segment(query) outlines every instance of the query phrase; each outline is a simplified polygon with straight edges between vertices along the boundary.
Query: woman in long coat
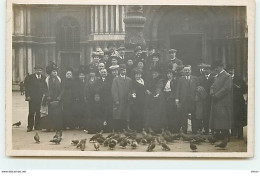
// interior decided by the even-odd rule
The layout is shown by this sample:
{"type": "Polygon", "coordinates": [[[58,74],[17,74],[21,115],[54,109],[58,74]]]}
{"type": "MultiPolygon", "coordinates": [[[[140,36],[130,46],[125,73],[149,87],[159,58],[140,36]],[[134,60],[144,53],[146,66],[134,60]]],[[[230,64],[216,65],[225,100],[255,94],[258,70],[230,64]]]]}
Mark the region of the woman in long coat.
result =
{"type": "Polygon", "coordinates": [[[73,90],[74,86],[73,73],[72,69],[68,69],[66,72],[65,78],[62,82],[62,86],[61,97],[62,106],[63,110],[62,111],[63,123],[63,127],[69,129],[74,129],[75,127],[75,122],[73,116],[73,90]]]}
{"type": "MultiPolygon", "coordinates": [[[[100,122],[101,122],[98,118],[100,117],[97,115],[98,111],[98,107],[100,107],[101,100],[99,91],[101,86],[99,78],[96,77],[96,73],[95,70],[91,69],[86,81],[86,93],[88,106],[87,121],[86,127],[89,131],[90,133],[94,133],[101,130],[103,128],[99,127],[101,126],[100,122]],[[98,98],[99,96],[99,100],[94,98],[98,98]]],[[[104,114],[104,110],[102,114],[101,112],[100,115],[102,115],[104,114]]]]}
{"type": "Polygon", "coordinates": [[[48,107],[48,116],[44,122],[42,122],[41,127],[43,129],[51,130],[50,129],[56,130],[60,130],[63,128],[62,117],[62,109],[60,99],[61,101],[61,80],[59,76],[57,74],[57,69],[56,67],[52,67],[50,75],[46,78],[46,82],[47,88],[46,95],[48,107]]]}
{"type": "Polygon", "coordinates": [[[78,72],[78,78],[75,79],[75,82],[73,90],[73,115],[75,122],[76,128],[86,129],[87,117],[87,99],[86,92],[87,88],[86,79],[86,75],[85,70],[81,68],[78,72]]]}
{"type": "Polygon", "coordinates": [[[135,79],[133,81],[133,91],[130,98],[130,128],[139,132],[141,132],[144,127],[144,112],[145,100],[145,96],[146,88],[144,80],[141,77],[142,73],[143,74],[142,70],[136,69],[134,71],[134,75],[135,79]]]}
{"type": "Polygon", "coordinates": [[[210,90],[210,94],[212,97],[211,111],[210,118],[210,129],[213,130],[218,133],[221,132],[222,137],[227,138],[229,134],[229,130],[232,129],[233,125],[233,108],[232,83],[232,79],[231,75],[226,72],[223,68],[223,66],[221,62],[215,62],[217,63],[212,62],[215,63],[211,66],[216,69],[214,70],[217,72],[217,76],[215,78],[213,85],[212,85],[210,90]]]}
{"type": "Polygon", "coordinates": [[[155,67],[152,71],[152,79],[148,80],[147,81],[147,85],[145,109],[145,128],[148,129],[150,128],[156,132],[161,132],[162,129],[166,127],[167,122],[166,117],[166,109],[165,100],[162,92],[163,84],[163,80],[159,74],[159,69],[155,67]]]}

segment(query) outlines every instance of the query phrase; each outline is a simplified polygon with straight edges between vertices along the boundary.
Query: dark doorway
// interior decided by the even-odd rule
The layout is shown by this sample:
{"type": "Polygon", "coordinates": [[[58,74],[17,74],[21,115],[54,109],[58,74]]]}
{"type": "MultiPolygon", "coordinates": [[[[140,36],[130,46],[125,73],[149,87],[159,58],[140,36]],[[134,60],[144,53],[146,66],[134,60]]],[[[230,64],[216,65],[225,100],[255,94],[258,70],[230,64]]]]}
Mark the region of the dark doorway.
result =
{"type": "MultiPolygon", "coordinates": [[[[173,48],[177,50],[177,52],[176,57],[177,57],[182,60],[184,65],[191,65],[193,69],[194,68],[200,63],[201,63],[202,59],[202,34],[175,34],[177,35],[172,35],[171,38],[170,44],[171,48],[173,48]]],[[[192,70],[195,71],[194,69],[192,70]]]]}
{"type": "Polygon", "coordinates": [[[74,71],[75,74],[75,71],[79,68],[80,64],[80,53],[61,53],[61,74],[63,79],[65,77],[65,73],[68,68],[72,68],[74,71]]]}

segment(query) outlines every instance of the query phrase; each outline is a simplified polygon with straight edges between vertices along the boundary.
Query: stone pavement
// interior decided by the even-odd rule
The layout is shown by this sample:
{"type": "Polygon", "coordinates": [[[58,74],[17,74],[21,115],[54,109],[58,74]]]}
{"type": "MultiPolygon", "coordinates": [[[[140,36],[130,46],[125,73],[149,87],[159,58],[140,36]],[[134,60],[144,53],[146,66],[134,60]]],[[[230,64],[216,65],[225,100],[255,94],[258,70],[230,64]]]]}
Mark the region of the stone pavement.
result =
{"type": "MultiPolygon", "coordinates": [[[[62,150],[77,151],[80,150],[71,144],[71,139],[87,139],[86,151],[94,151],[93,143],[87,142],[92,135],[86,133],[81,130],[67,130],[63,131],[62,142],[58,145],[50,143],[49,140],[54,136],[55,132],[38,131],[40,138],[41,143],[36,144],[33,138],[35,131],[27,133],[26,130],[27,124],[28,104],[25,100],[25,96],[21,96],[19,92],[13,92],[13,102],[12,100],[13,108],[13,119],[12,124],[21,120],[22,124],[19,128],[14,127],[12,128],[13,146],[13,150],[62,150]]],[[[224,150],[217,149],[215,146],[208,143],[203,143],[198,146],[198,152],[246,152],[247,146],[245,140],[231,139],[226,149],[224,150]]],[[[190,152],[189,143],[181,140],[178,140],[173,143],[169,144],[171,151],[169,152],[190,152]]],[[[136,152],[143,152],[147,150],[147,145],[139,145],[135,150],[128,146],[124,150],[118,146],[116,146],[115,150],[110,150],[106,147],[101,146],[101,151],[108,151],[115,152],[119,151],[136,152]]],[[[157,145],[154,152],[162,152],[161,146],[157,145]]],[[[243,129],[246,131],[246,128],[243,129]]]]}

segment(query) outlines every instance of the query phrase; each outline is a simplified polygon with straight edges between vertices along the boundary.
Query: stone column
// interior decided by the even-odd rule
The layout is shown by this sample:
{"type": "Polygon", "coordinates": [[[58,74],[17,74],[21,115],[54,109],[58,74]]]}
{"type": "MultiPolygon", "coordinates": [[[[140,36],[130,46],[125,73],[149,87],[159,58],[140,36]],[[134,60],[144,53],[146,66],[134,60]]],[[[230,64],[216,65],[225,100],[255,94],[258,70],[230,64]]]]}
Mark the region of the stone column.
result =
{"type": "Polygon", "coordinates": [[[121,21],[122,27],[122,32],[125,32],[125,25],[124,21],[125,15],[125,7],[126,6],[122,5],[122,18],[121,19],[122,23],[121,21]]]}
{"type": "Polygon", "coordinates": [[[103,27],[103,5],[100,5],[99,19],[100,21],[99,20],[100,33],[103,33],[104,32],[103,27]]]}
{"type": "Polygon", "coordinates": [[[128,54],[133,51],[136,46],[139,45],[143,47],[145,47],[146,43],[143,35],[144,23],[146,22],[146,18],[143,15],[143,7],[140,5],[131,5],[127,6],[126,7],[127,11],[127,15],[124,19],[125,26],[126,30],[125,43],[126,50],[126,54],[128,54]]]}
{"type": "Polygon", "coordinates": [[[112,4],[110,7],[111,11],[110,12],[111,17],[110,15],[111,22],[110,27],[110,33],[114,33],[114,17],[115,19],[114,14],[114,7],[112,4]]]}
{"type": "Polygon", "coordinates": [[[16,58],[15,53],[15,49],[13,46],[12,51],[12,82],[15,82],[16,80],[16,63],[15,65],[16,58]]]}
{"type": "Polygon", "coordinates": [[[105,5],[105,33],[108,33],[109,31],[109,25],[108,12],[108,5],[105,5]]]}
{"type": "Polygon", "coordinates": [[[24,79],[24,47],[19,47],[18,50],[18,57],[19,63],[18,61],[19,65],[19,81],[23,81],[24,79]]]}
{"type": "Polygon", "coordinates": [[[30,36],[31,34],[31,11],[29,7],[27,10],[27,35],[30,36]]]}
{"type": "Polygon", "coordinates": [[[98,33],[98,8],[99,7],[95,6],[95,33],[98,33]]]}
{"type": "Polygon", "coordinates": [[[14,21],[15,26],[14,33],[17,35],[23,35],[24,33],[24,11],[22,7],[20,7],[16,9],[14,15],[15,13],[15,20],[14,18],[15,22],[14,21]]]}
{"type": "Polygon", "coordinates": [[[28,62],[27,60],[28,65],[28,69],[27,67],[29,73],[32,74],[33,73],[33,69],[32,56],[32,48],[29,46],[27,49],[27,58],[28,62]]]}
{"type": "Polygon", "coordinates": [[[90,22],[91,26],[91,33],[95,32],[94,31],[94,6],[91,6],[91,13],[90,20],[91,24],[90,22]]]}
{"type": "Polygon", "coordinates": [[[119,5],[116,5],[116,15],[115,19],[116,27],[116,33],[119,33],[119,18],[120,20],[119,16],[120,18],[119,13],[119,5]]]}

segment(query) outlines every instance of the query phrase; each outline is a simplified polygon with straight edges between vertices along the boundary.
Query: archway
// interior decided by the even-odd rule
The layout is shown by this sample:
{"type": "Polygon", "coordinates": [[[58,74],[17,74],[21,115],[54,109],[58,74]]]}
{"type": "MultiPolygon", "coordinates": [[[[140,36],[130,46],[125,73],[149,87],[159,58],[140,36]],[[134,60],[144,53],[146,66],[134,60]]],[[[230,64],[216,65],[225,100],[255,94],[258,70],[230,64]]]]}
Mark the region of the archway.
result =
{"type": "Polygon", "coordinates": [[[65,74],[66,69],[71,68],[76,71],[79,67],[80,63],[81,52],[80,51],[80,26],[78,22],[75,18],[71,17],[64,17],[58,21],[56,29],[56,40],[57,44],[58,60],[58,64],[60,67],[62,78],[65,74]]]}

